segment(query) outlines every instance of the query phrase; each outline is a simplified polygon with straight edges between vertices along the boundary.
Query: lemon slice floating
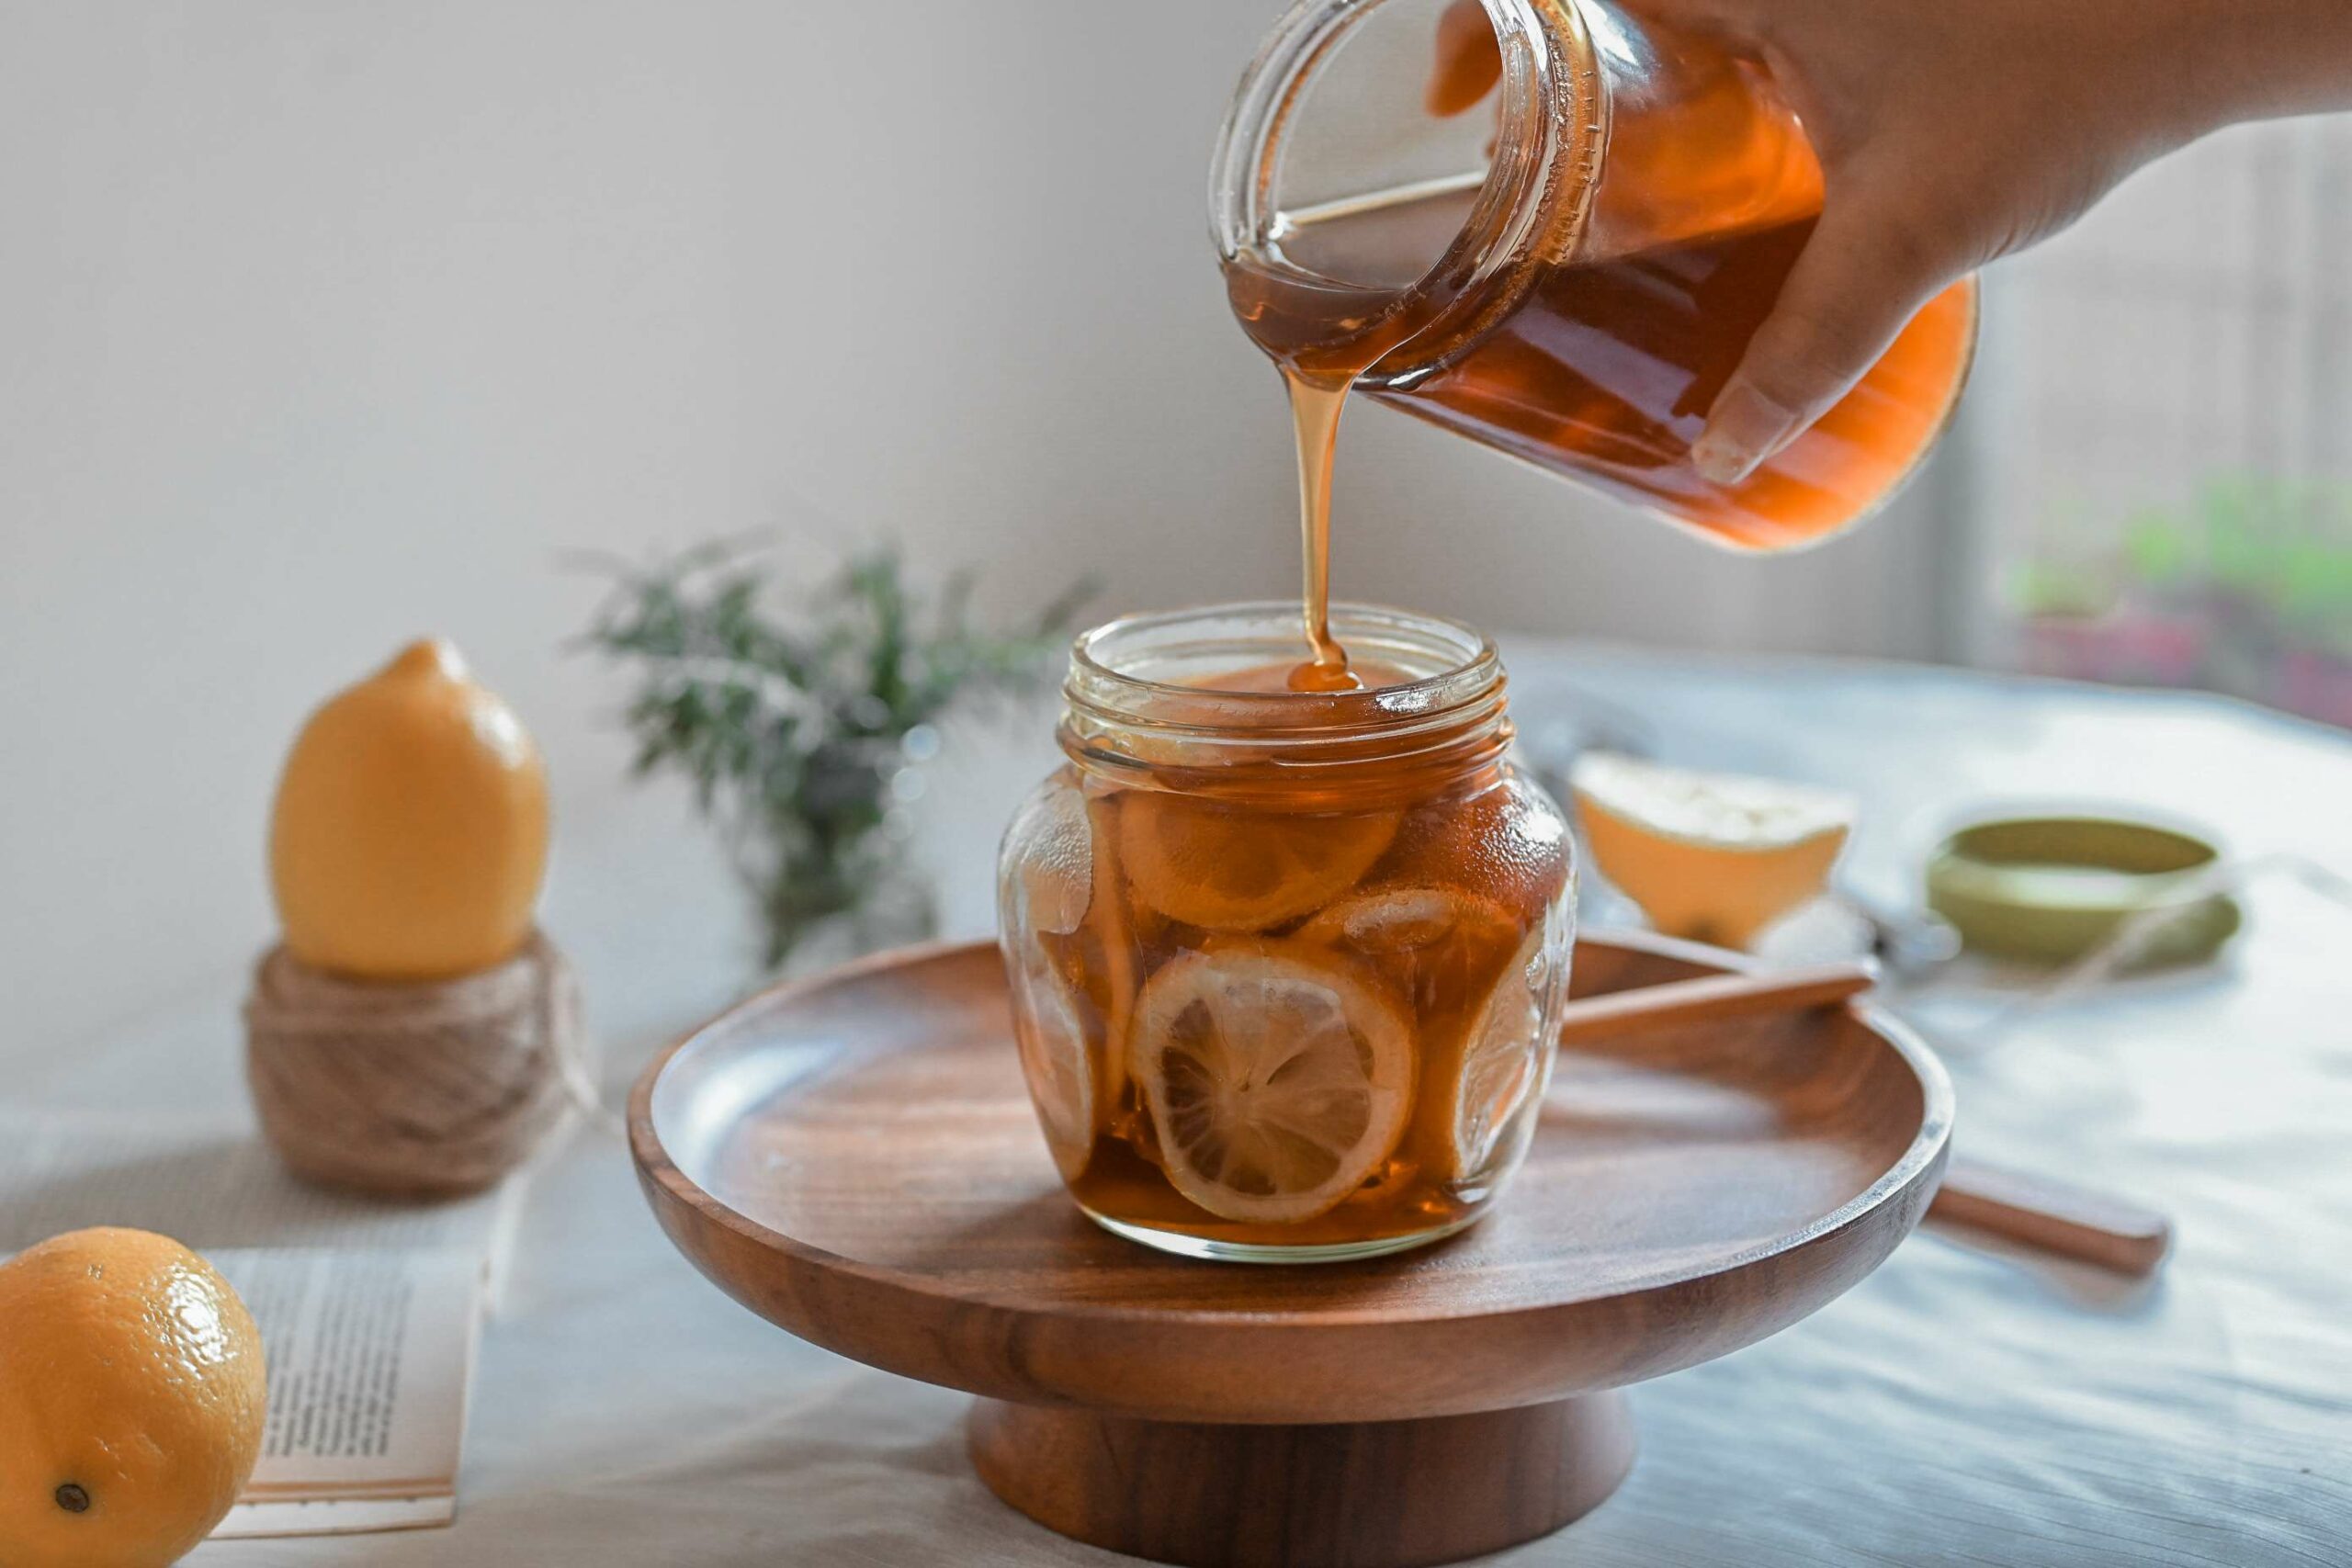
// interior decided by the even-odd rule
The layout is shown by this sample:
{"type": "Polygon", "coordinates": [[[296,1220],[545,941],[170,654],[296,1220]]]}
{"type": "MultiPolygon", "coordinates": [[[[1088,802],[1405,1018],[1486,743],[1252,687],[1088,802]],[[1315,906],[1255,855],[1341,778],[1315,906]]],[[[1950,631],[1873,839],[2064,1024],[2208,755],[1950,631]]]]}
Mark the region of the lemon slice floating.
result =
{"type": "Polygon", "coordinates": [[[1674,769],[1606,752],[1580,757],[1570,780],[1598,867],[1667,934],[1736,947],[1747,945],[1765,926],[1821,893],[1857,814],[1856,801],[1845,795],[1779,781],[1674,769]]]}
{"type": "Polygon", "coordinates": [[[1077,931],[1091,906],[1098,874],[1087,800],[1057,774],[1023,803],[1003,838],[1008,850],[1019,846],[1018,860],[1008,860],[1015,874],[1002,884],[1007,896],[1018,895],[1021,903],[1003,910],[1004,930],[1026,929],[1057,936],[1077,931]]]}
{"type": "Polygon", "coordinates": [[[1219,1218],[1257,1223],[1296,1223],[1335,1208],[1371,1177],[1398,1144],[1410,1108],[1413,1052],[1409,1021],[1376,987],[1326,955],[1280,943],[1254,943],[1187,954],[1163,966],[1141,990],[1134,1021],[1132,1072],[1153,1117],[1168,1177],[1186,1198],[1219,1218]]]}
{"type": "Polygon", "coordinates": [[[1315,910],[1355,885],[1380,857],[1395,836],[1399,818],[1396,813],[1286,814],[1231,807],[1136,790],[1123,797],[1119,841],[1122,863],[1141,897],[1154,908],[1177,920],[1215,931],[1254,933],[1315,910]]]}
{"type": "Polygon", "coordinates": [[[1522,1126],[1521,1113],[1542,1090],[1553,1052],[1543,1024],[1562,976],[1558,957],[1547,944],[1541,927],[1529,935],[1479,1008],[1466,1033],[1454,1085],[1453,1129],[1453,1175],[1455,1180],[1469,1180],[1509,1162],[1507,1138],[1522,1126]]]}
{"type": "Polygon", "coordinates": [[[1491,910],[1494,918],[1502,918],[1501,911],[1470,897],[1441,888],[1402,887],[1357,895],[1324,909],[1297,931],[1302,940],[1329,943],[1344,942],[1366,953],[1388,955],[1430,947],[1452,936],[1465,919],[1491,910]]]}
{"type": "Polygon", "coordinates": [[[1008,965],[1014,984],[1014,1024],[1019,1055],[1038,1118],[1057,1164],[1066,1180],[1074,1180],[1089,1163],[1093,1138],[1094,1092],[1083,1006],[1053,962],[1035,941],[1020,938],[1008,965]]]}
{"type": "Polygon", "coordinates": [[[1352,895],[1328,908],[1298,929],[1296,940],[1348,949],[1361,955],[1424,1016],[1461,1008],[1493,982],[1507,956],[1520,944],[1522,923],[1490,899],[1453,888],[1403,886],[1352,895]]]}

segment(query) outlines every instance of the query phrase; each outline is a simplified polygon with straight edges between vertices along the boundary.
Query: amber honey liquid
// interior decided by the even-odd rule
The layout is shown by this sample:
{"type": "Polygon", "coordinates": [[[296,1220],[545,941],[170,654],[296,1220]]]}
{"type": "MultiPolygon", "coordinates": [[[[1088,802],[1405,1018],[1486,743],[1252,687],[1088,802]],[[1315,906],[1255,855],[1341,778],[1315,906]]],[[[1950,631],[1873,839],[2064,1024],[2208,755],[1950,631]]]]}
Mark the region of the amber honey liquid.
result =
{"type": "Polygon", "coordinates": [[[1284,683],[1289,691],[1324,693],[1360,689],[1363,678],[1351,671],[1347,653],[1331,637],[1329,623],[1330,489],[1340,421],[1354,376],[1311,375],[1285,367],[1284,382],[1292,411],[1300,482],[1303,575],[1302,614],[1309,658],[1287,671],[1284,683]]]}

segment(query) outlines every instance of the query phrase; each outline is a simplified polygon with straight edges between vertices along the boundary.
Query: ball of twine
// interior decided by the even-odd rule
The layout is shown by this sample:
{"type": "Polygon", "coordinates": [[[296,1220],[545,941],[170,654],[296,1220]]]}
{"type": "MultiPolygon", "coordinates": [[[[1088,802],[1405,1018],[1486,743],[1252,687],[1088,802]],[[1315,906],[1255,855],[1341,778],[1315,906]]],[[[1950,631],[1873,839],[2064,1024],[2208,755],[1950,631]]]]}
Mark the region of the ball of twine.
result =
{"type": "Polygon", "coordinates": [[[278,946],[261,959],[246,1010],[249,1081],[264,1129],[286,1164],[310,1179],[384,1195],[445,1197],[484,1190],[526,1160],[560,1120],[584,1073],[576,987],[569,964],[537,933],[514,958],[478,974],[426,983],[360,980],[320,971],[278,946]]]}

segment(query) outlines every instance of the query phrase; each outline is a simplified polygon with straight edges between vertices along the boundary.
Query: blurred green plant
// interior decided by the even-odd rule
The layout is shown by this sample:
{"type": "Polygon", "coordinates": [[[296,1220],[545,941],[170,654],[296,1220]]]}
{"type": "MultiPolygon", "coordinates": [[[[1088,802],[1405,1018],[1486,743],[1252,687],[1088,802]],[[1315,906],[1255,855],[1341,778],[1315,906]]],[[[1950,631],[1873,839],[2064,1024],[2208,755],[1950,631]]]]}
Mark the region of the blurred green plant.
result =
{"type": "Polygon", "coordinates": [[[2228,476],[2209,480],[2181,505],[2145,508],[2117,521],[2078,506],[2055,510],[2042,519],[2038,553],[2020,563],[2010,581],[2010,603],[2022,622],[2025,664],[2041,672],[2128,683],[2200,687],[2246,697],[2352,728],[2352,487],[2259,477],[2228,476]]]}
{"type": "Polygon", "coordinates": [[[2134,606],[2199,614],[2225,637],[2352,656],[2352,487],[2239,474],[2209,479],[2185,504],[2144,508],[2125,517],[2120,529],[2101,529],[2109,546],[2087,554],[2039,556],[2021,562],[2011,581],[2011,604],[2027,617],[2090,618],[2134,606]]]}
{"type": "MultiPolygon", "coordinates": [[[[718,827],[735,869],[758,904],[768,966],[778,966],[822,923],[860,918],[884,888],[905,888],[890,805],[900,774],[937,751],[939,720],[962,699],[1040,686],[1092,585],[1081,582],[1057,597],[1028,625],[1005,631],[976,627],[969,608],[975,574],[958,570],[928,596],[911,586],[896,549],[871,550],[804,594],[788,593],[770,563],[739,542],[706,544],[650,566],[599,562],[615,582],[581,640],[628,676],[625,720],[637,743],[634,772],[684,776],[703,816],[718,827]]],[[[913,923],[928,929],[930,898],[923,889],[913,923]]]]}

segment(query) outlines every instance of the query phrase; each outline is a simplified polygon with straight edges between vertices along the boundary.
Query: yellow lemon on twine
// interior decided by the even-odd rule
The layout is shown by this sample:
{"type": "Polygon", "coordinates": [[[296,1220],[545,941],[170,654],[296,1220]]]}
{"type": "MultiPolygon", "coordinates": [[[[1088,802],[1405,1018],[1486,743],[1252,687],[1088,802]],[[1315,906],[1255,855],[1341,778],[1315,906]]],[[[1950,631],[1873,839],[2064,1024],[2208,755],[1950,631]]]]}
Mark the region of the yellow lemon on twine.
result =
{"type": "Polygon", "coordinates": [[[474,681],[453,646],[435,638],[411,644],[379,672],[330,699],[306,724],[286,764],[272,817],[271,865],[274,892],[290,953],[317,968],[372,980],[430,980],[479,972],[511,957],[528,940],[548,852],[548,812],[545,770],[536,745],[508,705],[474,681]]]}
{"type": "Polygon", "coordinates": [[[163,1568],[193,1549],[224,1517],[248,1481],[260,1451],[267,1404],[264,1356],[254,1322],[233,1289],[203,1260],[166,1237],[134,1230],[96,1228],[58,1236],[0,1265],[0,1562],[11,1568],[163,1568]]]}

